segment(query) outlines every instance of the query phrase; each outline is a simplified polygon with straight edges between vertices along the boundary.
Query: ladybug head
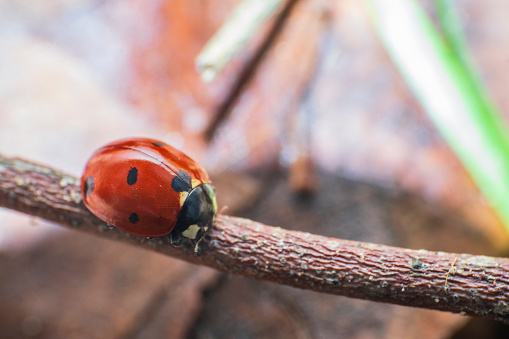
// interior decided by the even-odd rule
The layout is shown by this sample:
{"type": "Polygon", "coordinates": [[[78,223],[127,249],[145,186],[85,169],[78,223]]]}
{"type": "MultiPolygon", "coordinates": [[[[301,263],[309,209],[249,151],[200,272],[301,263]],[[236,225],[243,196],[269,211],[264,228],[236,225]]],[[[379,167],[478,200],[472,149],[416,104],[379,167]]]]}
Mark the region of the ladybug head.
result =
{"type": "Polygon", "coordinates": [[[199,241],[211,227],[217,212],[217,205],[213,187],[208,184],[203,184],[194,188],[187,197],[178,215],[175,227],[172,233],[179,238],[182,237],[189,239],[195,243],[199,241]]]}

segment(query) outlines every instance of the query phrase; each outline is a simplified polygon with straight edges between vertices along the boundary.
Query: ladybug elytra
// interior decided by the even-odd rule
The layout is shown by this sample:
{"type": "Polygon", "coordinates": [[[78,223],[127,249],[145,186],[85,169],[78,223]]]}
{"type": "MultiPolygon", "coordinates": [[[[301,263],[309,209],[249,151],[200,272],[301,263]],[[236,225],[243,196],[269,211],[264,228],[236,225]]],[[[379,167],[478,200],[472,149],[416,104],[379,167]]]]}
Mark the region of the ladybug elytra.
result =
{"type": "Polygon", "coordinates": [[[148,237],[171,236],[171,242],[175,245],[179,245],[183,239],[189,239],[195,246],[210,228],[217,212],[217,204],[213,188],[207,174],[196,162],[180,151],[161,141],[145,138],[131,138],[110,143],[97,150],[88,161],[81,179],[81,190],[85,204],[91,212],[106,222],[131,234],[148,237]]]}

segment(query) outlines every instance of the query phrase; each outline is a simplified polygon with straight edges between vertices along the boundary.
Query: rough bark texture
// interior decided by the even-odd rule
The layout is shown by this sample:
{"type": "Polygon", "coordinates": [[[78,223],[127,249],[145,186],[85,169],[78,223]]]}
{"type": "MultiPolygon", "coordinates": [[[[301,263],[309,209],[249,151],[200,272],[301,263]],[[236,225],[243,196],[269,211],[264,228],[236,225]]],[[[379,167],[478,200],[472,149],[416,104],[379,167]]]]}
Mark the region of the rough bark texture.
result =
{"type": "Polygon", "coordinates": [[[82,203],[78,179],[48,168],[18,159],[8,159],[0,156],[0,206],[6,207],[55,222],[71,228],[97,234],[104,237],[134,244],[197,264],[206,265],[225,272],[321,292],[396,304],[440,310],[476,316],[485,316],[509,322],[509,259],[491,257],[407,249],[331,238],[264,225],[250,220],[220,215],[206,238],[200,244],[201,253],[197,256],[189,245],[177,248],[170,245],[165,237],[149,239],[131,235],[109,226],[91,214],[82,203]]]}

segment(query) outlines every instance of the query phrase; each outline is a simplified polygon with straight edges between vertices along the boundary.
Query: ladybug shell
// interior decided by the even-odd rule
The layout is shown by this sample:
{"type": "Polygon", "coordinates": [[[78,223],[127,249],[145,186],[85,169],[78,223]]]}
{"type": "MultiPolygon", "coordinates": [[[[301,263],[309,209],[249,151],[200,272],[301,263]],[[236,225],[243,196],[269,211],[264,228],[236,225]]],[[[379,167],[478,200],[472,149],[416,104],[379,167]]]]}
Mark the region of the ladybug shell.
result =
{"type": "Polygon", "coordinates": [[[210,183],[208,175],[196,162],[180,151],[158,140],[143,138],[131,138],[110,143],[97,150],[88,161],[81,179],[81,188],[85,205],[97,216],[108,223],[129,233],[142,236],[153,237],[168,235],[175,226],[179,214],[189,192],[195,187],[205,183],[210,183]]]}

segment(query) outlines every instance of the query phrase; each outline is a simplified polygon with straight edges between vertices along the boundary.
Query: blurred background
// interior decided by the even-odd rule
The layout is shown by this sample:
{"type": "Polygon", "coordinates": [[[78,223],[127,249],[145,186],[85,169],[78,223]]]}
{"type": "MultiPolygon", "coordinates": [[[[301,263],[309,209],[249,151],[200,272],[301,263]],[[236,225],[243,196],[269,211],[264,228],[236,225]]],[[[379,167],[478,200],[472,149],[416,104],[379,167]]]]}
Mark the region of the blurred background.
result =
{"type": "MultiPolygon", "coordinates": [[[[264,223],[335,237],[412,248],[502,256],[508,253],[509,244],[504,186],[509,153],[505,126],[508,112],[509,2],[457,0],[452,9],[440,1],[411,2],[410,7],[370,0],[321,1],[315,0],[285,1],[213,81],[202,81],[194,60],[239,1],[155,0],[0,0],[0,154],[45,164],[78,177],[91,153],[103,144],[123,137],[144,136],[164,140],[199,161],[212,176],[223,213],[247,217],[264,223]]],[[[0,218],[0,338],[508,338],[509,329],[501,324],[452,314],[325,295],[224,274],[136,248],[76,232],[2,208],[0,218]]]]}

